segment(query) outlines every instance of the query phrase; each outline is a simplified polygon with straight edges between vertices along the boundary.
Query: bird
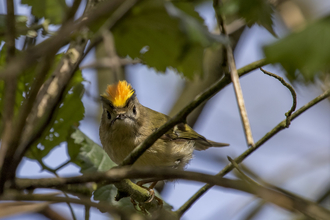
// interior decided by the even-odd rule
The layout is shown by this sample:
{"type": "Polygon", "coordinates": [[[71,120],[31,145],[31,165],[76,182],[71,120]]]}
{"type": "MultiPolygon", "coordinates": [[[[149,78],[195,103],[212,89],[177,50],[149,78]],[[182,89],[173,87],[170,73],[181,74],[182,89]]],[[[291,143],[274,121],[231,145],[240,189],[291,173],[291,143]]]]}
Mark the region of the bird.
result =
{"type": "MultiPolygon", "coordinates": [[[[101,94],[100,96],[103,107],[99,132],[101,142],[104,149],[109,156],[116,164],[120,164],[130,153],[150,135],[169,120],[170,117],[140,104],[135,91],[127,81],[123,80],[111,85],[107,86],[105,93],[101,94]]],[[[168,167],[180,170],[183,170],[192,158],[194,150],[205,150],[211,147],[223,147],[230,144],[216,142],[208,140],[203,136],[194,131],[187,123],[179,123],[163,135],[145,152],[136,160],[132,167],[168,167]]],[[[149,186],[150,193],[154,195],[153,188],[158,181],[155,181],[149,186]]],[[[142,186],[141,181],[138,185],[142,186]]]]}

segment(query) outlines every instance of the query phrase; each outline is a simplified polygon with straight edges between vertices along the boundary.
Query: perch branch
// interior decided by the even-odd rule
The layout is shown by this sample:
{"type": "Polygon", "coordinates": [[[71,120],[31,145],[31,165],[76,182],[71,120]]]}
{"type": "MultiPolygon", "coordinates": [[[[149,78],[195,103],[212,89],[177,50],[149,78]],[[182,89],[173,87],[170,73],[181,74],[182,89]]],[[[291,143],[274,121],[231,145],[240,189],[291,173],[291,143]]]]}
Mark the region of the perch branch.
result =
{"type": "MultiPolygon", "coordinates": [[[[224,76],[223,78],[219,80],[211,86],[205,91],[199,95],[189,104],[184,108],[176,115],[154,132],[142,143],[131,152],[124,160],[120,165],[122,166],[126,165],[130,165],[134,163],[153,143],[165,133],[178,123],[183,122],[188,115],[198,106],[205,101],[209,99],[226,86],[232,81],[224,76]]],[[[238,70],[238,73],[240,77],[251,71],[256,69],[267,64],[265,60],[263,59],[252,63],[238,70]]]]}
{"type": "Polygon", "coordinates": [[[243,191],[257,196],[265,200],[290,211],[298,211],[310,217],[318,219],[330,219],[330,211],[310,201],[302,199],[293,195],[284,194],[275,190],[266,188],[260,185],[254,184],[247,184],[245,181],[228,179],[201,173],[186,171],[182,171],[169,168],[162,168],[154,169],[153,167],[147,168],[139,168],[122,167],[118,168],[113,168],[106,172],[102,173],[96,173],[86,174],[82,176],[63,178],[26,179],[16,179],[16,187],[20,189],[33,188],[43,188],[60,187],[67,184],[72,184],[89,182],[93,181],[97,182],[106,181],[109,183],[114,183],[126,179],[149,178],[155,178],[160,180],[167,179],[183,179],[202,182],[227,188],[243,191]]]}

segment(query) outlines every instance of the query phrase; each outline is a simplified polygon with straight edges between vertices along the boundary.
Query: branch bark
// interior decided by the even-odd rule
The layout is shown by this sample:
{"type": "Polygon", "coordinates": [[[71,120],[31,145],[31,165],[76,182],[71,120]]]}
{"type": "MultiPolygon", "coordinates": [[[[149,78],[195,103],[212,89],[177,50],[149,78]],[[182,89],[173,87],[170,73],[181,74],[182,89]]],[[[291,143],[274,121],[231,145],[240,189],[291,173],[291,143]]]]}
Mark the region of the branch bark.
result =
{"type": "MultiPolygon", "coordinates": [[[[252,184],[244,181],[227,179],[201,173],[186,171],[182,171],[169,168],[160,168],[154,169],[153,167],[147,168],[139,168],[122,167],[118,168],[114,168],[104,173],[99,173],[87,174],[82,176],[63,178],[27,179],[16,179],[16,186],[18,189],[35,188],[43,188],[60,187],[69,184],[83,183],[92,181],[96,182],[105,181],[105,180],[109,183],[114,183],[126,179],[149,178],[155,178],[160,180],[169,179],[183,179],[202,182],[227,188],[229,188],[253,194],[263,199],[287,210],[292,211],[298,211],[310,217],[317,219],[330,219],[330,211],[315,203],[292,195],[284,194],[273,189],[266,188],[258,184],[252,184]]],[[[180,216],[181,213],[175,212],[180,216]]]]}

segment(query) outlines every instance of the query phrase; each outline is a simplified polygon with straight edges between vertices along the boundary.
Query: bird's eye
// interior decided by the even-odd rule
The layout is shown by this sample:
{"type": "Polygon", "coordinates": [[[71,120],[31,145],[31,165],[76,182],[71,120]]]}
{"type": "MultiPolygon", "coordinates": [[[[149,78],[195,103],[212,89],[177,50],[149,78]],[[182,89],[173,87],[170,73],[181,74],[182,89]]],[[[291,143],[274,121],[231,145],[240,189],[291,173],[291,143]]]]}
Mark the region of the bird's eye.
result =
{"type": "Polygon", "coordinates": [[[135,116],[137,112],[136,111],[136,107],[134,105],[133,109],[133,113],[135,116]]]}
{"type": "Polygon", "coordinates": [[[109,111],[107,111],[107,118],[110,120],[111,119],[111,115],[109,111]]]}

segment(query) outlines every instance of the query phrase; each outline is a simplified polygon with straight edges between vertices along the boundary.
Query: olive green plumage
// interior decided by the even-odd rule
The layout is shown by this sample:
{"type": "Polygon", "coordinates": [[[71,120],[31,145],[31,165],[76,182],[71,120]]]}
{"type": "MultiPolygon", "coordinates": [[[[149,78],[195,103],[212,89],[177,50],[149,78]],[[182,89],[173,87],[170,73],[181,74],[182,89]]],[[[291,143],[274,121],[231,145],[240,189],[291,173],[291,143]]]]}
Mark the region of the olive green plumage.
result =
{"type": "MultiPolygon", "coordinates": [[[[114,97],[109,97],[110,93],[101,95],[103,106],[103,110],[99,132],[102,145],[104,149],[115,163],[120,164],[123,160],[130,152],[147,138],[147,137],[170,119],[167,115],[155,111],[140,104],[135,94],[130,94],[124,102],[119,102],[116,107],[112,101],[114,97]]],[[[134,163],[134,166],[164,166],[183,169],[188,162],[192,159],[194,149],[199,150],[204,150],[212,146],[219,147],[228,146],[228,144],[209,141],[199,134],[186,124],[181,123],[177,125],[160,138],[134,163]]],[[[118,96],[119,90],[117,93],[113,93],[112,96],[118,96]]],[[[131,88],[129,84],[126,85],[131,88]]]]}

